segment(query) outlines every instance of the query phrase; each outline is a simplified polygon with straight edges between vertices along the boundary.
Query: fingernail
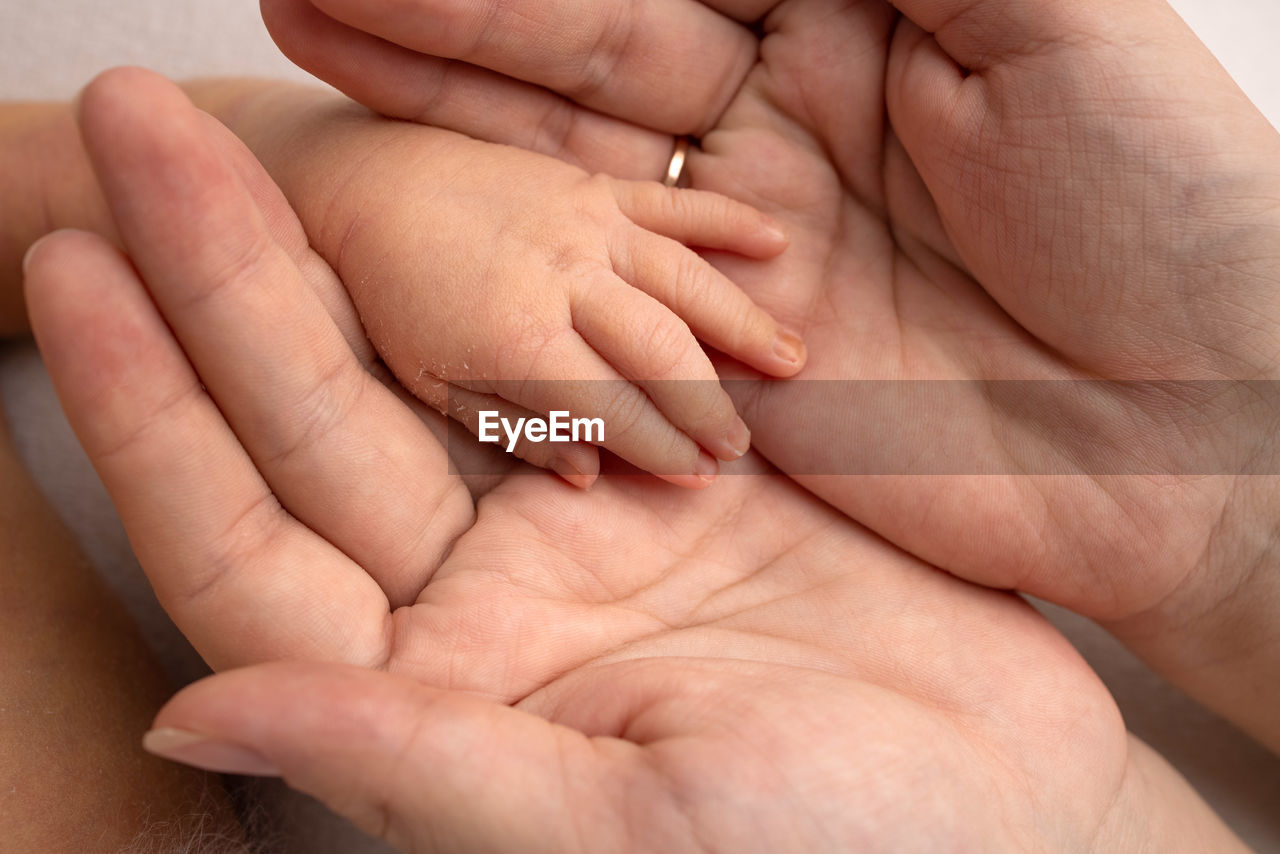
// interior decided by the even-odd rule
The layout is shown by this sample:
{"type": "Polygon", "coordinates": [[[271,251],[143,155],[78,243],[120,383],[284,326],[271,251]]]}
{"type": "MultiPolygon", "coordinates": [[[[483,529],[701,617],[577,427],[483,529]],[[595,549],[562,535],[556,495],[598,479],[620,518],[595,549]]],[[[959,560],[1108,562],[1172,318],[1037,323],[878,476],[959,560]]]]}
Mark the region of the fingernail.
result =
{"type": "Polygon", "coordinates": [[[723,440],[717,443],[715,448],[710,449],[721,459],[727,461],[735,460],[745,455],[750,448],[750,431],[741,418],[735,418],[735,422],[723,440]]]}
{"type": "Polygon", "coordinates": [[[36,249],[48,236],[47,235],[38,239],[30,245],[24,254],[22,261],[22,271],[24,276],[27,274],[31,259],[36,249]]]}
{"type": "Polygon", "coordinates": [[[700,480],[708,484],[714,481],[718,473],[718,462],[711,456],[704,451],[700,451],[695,467],[695,473],[700,480]]]}
{"type": "Polygon", "coordinates": [[[774,355],[780,360],[794,366],[802,364],[804,360],[805,348],[800,336],[786,328],[781,328],[776,335],[773,350],[774,355]]]}
{"type": "Polygon", "coordinates": [[[766,231],[771,238],[776,242],[784,245],[789,243],[789,237],[785,229],[776,223],[770,222],[766,227],[766,231]]]}
{"type": "Polygon", "coordinates": [[[174,728],[159,728],[146,732],[141,743],[145,750],[159,757],[211,771],[234,774],[260,776],[280,776],[280,771],[268,760],[252,749],[215,739],[190,731],[174,728]]]}
{"type": "Polygon", "coordinates": [[[550,462],[551,469],[567,482],[576,487],[586,489],[590,487],[596,479],[597,474],[582,471],[569,458],[557,457],[550,462]]]}

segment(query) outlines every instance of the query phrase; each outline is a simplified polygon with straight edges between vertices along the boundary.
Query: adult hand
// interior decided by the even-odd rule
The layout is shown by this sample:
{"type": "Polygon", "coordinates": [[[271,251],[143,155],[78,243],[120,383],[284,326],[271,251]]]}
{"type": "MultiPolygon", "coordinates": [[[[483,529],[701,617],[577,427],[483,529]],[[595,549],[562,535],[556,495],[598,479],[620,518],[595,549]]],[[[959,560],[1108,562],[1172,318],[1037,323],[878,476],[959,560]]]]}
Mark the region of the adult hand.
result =
{"type": "Polygon", "coordinates": [[[660,178],[672,151],[671,134],[699,134],[710,129],[732,98],[757,56],[757,37],[738,20],[753,21],[769,7],[767,0],[721,0],[707,4],[686,0],[636,4],[624,0],[459,4],[446,0],[394,3],[354,0],[260,0],[264,21],[282,51],[298,64],[365,105],[388,115],[453,129],[477,138],[515,145],[559,157],[584,168],[626,178],[660,178]]]}
{"type": "Polygon", "coordinates": [[[730,192],[791,220],[792,250],[762,276],[728,266],[764,305],[805,332],[813,353],[806,378],[838,380],[960,380],[946,384],[767,384],[742,396],[756,447],[814,491],[912,553],[972,581],[1034,593],[1100,619],[1179,684],[1278,748],[1272,678],[1280,664],[1280,625],[1269,606],[1280,587],[1273,547],[1276,509],[1274,452],[1275,392],[1229,380],[1274,380],[1279,315],[1276,295],[1280,143],[1272,130],[1169,8],[1159,3],[1094,4],[931,2],[836,4],[820,0],[791,0],[766,19],[761,63],[692,163],[694,186],[730,192]],[[821,477],[864,472],[889,476],[821,477]]]}
{"type": "MultiPolygon", "coordinates": [[[[97,234],[61,232],[34,247],[27,260],[29,306],[46,361],[64,388],[94,389],[92,398],[66,397],[66,408],[122,512],[152,533],[134,546],[143,565],[163,563],[178,544],[210,537],[224,544],[232,554],[182,553],[187,569],[181,590],[155,582],[162,602],[178,622],[242,545],[310,553],[294,571],[307,578],[315,596],[305,631],[247,620],[280,591],[281,577],[263,577],[254,604],[228,602],[227,625],[245,630],[244,645],[272,658],[300,653],[360,660],[382,640],[331,636],[354,613],[410,602],[473,517],[473,504],[431,432],[394,394],[364,370],[351,345],[369,347],[340,282],[313,251],[283,197],[244,148],[216,121],[194,109],[180,91],[146,71],[123,69],[99,80],[83,94],[81,122],[88,152],[130,255],[128,260],[97,234]],[[66,258],[97,291],[93,299],[43,286],[44,260],[66,258]],[[42,331],[74,328],[100,312],[114,321],[108,338],[90,359],[77,341],[42,331]],[[120,429],[121,422],[83,416],[90,409],[137,414],[137,430],[120,429]],[[182,170],[158,171],[152,166],[188,146],[182,170]],[[166,324],[192,341],[184,350],[159,333],[166,324]],[[151,136],[119,133],[132,121],[156,128],[151,136]],[[158,506],[151,476],[174,484],[158,506]],[[180,429],[147,430],[155,412],[180,429]],[[129,262],[158,285],[143,293],[129,262]],[[205,207],[224,213],[197,228],[205,207]],[[294,352],[297,362],[284,364],[274,354],[294,352]],[[342,570],[340,557],[364,568],[342,570]]],[[[211,659],[217,667],[236,663],[235,657],[211,659]]]]}
{"type": "MultiPolygon", "coordinates": [[[[466,511],[429,530],[453,546],[434,573],[419,573],[411,605],[391,609],[383,557],[407,532],[378,518],[404,519],[396,503],[415,503],[393,449],[439,450],[408,410],[393,410],[379,386],[360,384],[367,397],[300,432],[293,414],[318,411],[304,402],[343,400],[353,357],[300,268],[315,269],[271,186],[237,148],[157,78],[126,70],[99,79],[81,98],[85,139],[134,264],[92,235],[61,233],[36,246],[28,260],[28,292],[36,331],[70,418],[116,500],[139,556],[170,611],[206,657],[221,666],[289,658],[340,660],[346,664],[268,664],[216,676],[185,691],[159,716],[150,747],[193,764],[284,776],[408,850],[736,849],[1105,848],[1139,836],[1161,850],[1229,850],[1238,844],[1176,775],[1126,733],[1111,699],[1070,646],[1018,598],[959,581],[895,550],[752,458],[708,500],[647,478],[607,477],[587,494],[546,475],[513,476],[481,499],[475,525],[458,537],[466,511]],[[285,468],[263,437],[300,451],[311,465],[285,468]],[[357,513],[368,540],[350,540],[338,514],[357,513]]],[[[434,457],[407,461],[438,508],[460,491],[431,476],[434,457]]]]}
{"type": "MultiPolygon", "coordinates": [[[[263,5],[278,40],[303,64],[381,110],[412,117],[412,99],[431,92],[425,115],[482,135],[490,130],[454,107],[447,76],[415,89],[406,69],[436,62],[413,51],[432,52],[544,85],[534,94],[510,81],[491,90],[538,108],[522,118],[588,116],[575,102],[667,131],[702,133],[702,150],[689,160],[693,186],[737,196],[790,223],[793,248],[763,273],[721,262],[762,304],[803,332],[813,355],[803,378],[841,382],[749,385],[739,397],[757,448],[819,495],[916,555],[979,583],[1025,590],[1102,620],[1169,677],[1277,748],[1272,684],[1280,660],[1280,629],[1266,605],[1280,588],[1272,543],[1279,502],[1274,485],[1275,371],[1280,181],[1277,136],[1170,8],[1152,0],[1075,4],[982,0],[787,0],[781,3],[555,4],[490,3],[461,9],[446,0],[398,3],[280,0],[263,5]],[[326,23],[326,57],[303,51],[275,7],[326,23]],[[386,61],[359,85],[340,47],[370,34],[399,42],[361,41],[386,61]],[[744,33],[732,19],[760,20],[759,61],[738,85],[744,33]],[[703,58],[721,84],[690,72],[703,58]],[[700,50],[690,50],[676,33],[699,32],[700,50]]],[[[631,167],[660,172],[633,134],[631,167]]],[[[559,132],[522,141],[553,153],[567,140],[559,132]]],[[[579,159],[592,149],[583,132],[568,146],[579,159]]],[[[613,131],[600,137],[605,153],[617,148],[613,131]]]]}

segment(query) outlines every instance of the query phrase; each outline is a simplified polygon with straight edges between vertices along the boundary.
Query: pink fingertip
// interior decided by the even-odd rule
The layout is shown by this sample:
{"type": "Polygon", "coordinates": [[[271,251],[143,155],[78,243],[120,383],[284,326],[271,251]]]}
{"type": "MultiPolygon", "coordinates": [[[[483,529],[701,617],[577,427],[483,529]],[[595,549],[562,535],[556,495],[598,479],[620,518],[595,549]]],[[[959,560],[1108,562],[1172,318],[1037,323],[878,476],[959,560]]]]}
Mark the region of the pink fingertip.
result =
{"type": "Polygon", "coordinates": [[[550,466],[553,471],[569,484],[580,489],[589,489],[598,478],[598,473],[581,471],[569,458],[556,458],[550,462],[550,466]]]}
{"type": "Polygon", "coordinates": [[[657,474],[661,479],[679,487],[698,490],[706,488],[716,481],[719,471],[719,462],[704,451],[700,451],[699,455],[694,467],[694,472],[690,474],[657,474]]]}
{"type": "Polygon", "coordinates": [[[788,246],[790,241],[789,235],[782,226],[772,221],[768,221],[764,228],[764,233],[778,248],[779,253],[788,246]]]}
{"type": "Polygon", "coordinates": [[[280,776],[280,770],[271,762],[253,749],[182,729],[163,727],[148,731],[143,738],[143,748],[153,755],[173,761],[216,772],[258,776],[280,776]]]}
{"type": "Polygon", "coordinates": [[[780,372],[784,375],[791,375],[799,371],[803,366],[807,357],[807,353],[804,343],[798,334],[786,328],[780,328],[776,335],[773,346],[773,355],[783,368],[780,372]]]}
{"type": "Polygon", "coordinates": [[[728,432],[725,437],[707,446],[710,451],[718,458],[727,462],[738,459],[745,455],[750,449],[750,430],[740,418],[735,418],[735,422],[728,432]]]}
{"type": "Polygon", "coordinates": [[[695,464],[695,473],[699,480],[708,485],[716,479],[719,471],[719,465],[716,459],[704,451],[700,451],[698,458],[695,464]]]}

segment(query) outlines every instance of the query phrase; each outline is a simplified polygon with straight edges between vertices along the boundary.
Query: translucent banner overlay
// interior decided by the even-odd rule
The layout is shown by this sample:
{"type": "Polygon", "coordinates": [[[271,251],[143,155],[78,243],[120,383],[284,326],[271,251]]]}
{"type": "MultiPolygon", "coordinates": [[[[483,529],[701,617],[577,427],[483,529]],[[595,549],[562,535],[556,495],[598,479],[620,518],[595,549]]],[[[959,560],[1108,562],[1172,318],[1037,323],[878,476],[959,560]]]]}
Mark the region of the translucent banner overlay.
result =
{"type": "MultiPolygon", "coordinates": [[[[473,390],[451,389],[450,413],[467,428],[450,430],[450,453],[457,471],[466,475],[509,471],[512,462],[505,452],[513,434],[551,449],[552,420],[564,431],[602,425],[605,449],[625,434],[633,441],[654,421],[657,400],[663,412],[713,410],[724,390],[752,429],[752,447],[782,470],[795,475],[1105,475],[1187,476],[1280,474],[1275,437],[1280,426],[1280,380],[1186,380],[1121,381],[1101,380],[788,380],[784,381],[646,382],[643,391],[628,382],[562,381],[490,382],[473,390]],[[475,437],[485,411],[489,437],[499,439],[481,446],[475,437]],[[528,419],[547,421],[545,432],[528,419]]],[[[734,474],[735,465],[722,465],[722,474],[734,474]]]]}

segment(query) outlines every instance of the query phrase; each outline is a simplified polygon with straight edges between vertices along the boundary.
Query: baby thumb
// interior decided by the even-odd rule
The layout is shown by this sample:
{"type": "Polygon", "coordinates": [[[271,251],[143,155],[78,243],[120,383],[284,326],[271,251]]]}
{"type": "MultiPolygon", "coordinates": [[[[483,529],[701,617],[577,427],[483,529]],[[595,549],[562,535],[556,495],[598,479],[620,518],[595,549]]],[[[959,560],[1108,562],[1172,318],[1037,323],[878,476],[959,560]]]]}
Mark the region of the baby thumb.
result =
{"type": "Polygon", "coordinates": [[[216,772],[282,776],[291,786],[313,795],[366,831],[405,851],[573,851],[585,846],[615,850],[623,846],[614,809],[602,809],[603,780],[611,775],[592,741],[579,733],[510,707],[473,696],[430,688],[405,677],[341,665],[290,662],[261,665],[212,676],[183,689],[160,712],[143,745],[156,755],[216,772]]]}

